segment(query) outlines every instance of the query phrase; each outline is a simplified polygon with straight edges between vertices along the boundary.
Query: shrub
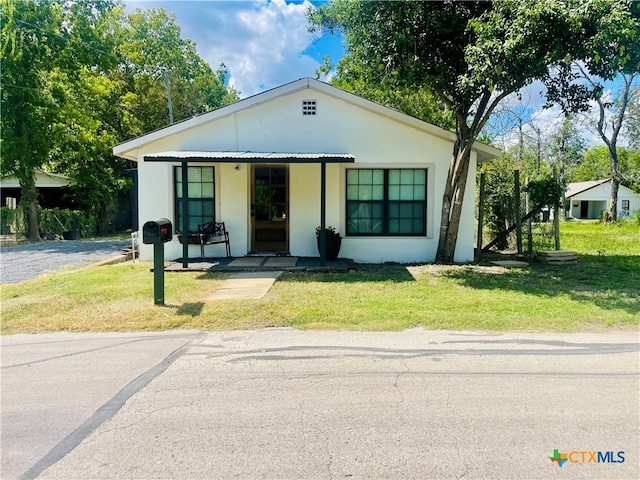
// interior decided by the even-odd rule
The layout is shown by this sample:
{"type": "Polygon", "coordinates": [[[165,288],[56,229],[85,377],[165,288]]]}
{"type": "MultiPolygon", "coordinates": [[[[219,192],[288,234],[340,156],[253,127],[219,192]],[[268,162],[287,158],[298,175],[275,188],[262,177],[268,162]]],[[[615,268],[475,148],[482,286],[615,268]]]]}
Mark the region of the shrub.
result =
{"type": "Polygon", "coordinates": [[[39,215],[39,226],[41,234],[47,235],[48,234],[62,235],[63,231],[73,231],[80,232],[82,236],[86,237],[95,235],[97,228],[97,221],[94,215],[86,212],[75,210],[59,209],[55,208],[42,210],[39,215]]]}
{"type": "Polygon", "coordinates": [[[0,207],[0,227],[2,231],[2,234],[7,234],[11,233],[11,227],[15,227],[14,223],[16,218],[16,214],[15,210],[9,207],[0,207]]]}

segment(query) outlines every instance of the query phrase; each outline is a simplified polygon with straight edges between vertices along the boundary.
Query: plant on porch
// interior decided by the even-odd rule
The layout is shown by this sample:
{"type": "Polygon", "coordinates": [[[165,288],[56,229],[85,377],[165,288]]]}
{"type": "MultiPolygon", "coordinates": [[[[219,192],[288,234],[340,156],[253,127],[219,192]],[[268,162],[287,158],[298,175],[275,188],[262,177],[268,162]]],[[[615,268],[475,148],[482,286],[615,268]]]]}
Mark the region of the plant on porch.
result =
{"type": "MultiPolygon", "coordinates": [[[[337,230],[333,226],[329,226],[325,228],[326,250],[326,260],[337,260],[341,246],[341,242],[342,238],[337,230]]],[[[323,228],[319,225],[316,229],[316,233],[318,249],[318,252],[322,255],[320,244],[320,236],[323,228]]]]}

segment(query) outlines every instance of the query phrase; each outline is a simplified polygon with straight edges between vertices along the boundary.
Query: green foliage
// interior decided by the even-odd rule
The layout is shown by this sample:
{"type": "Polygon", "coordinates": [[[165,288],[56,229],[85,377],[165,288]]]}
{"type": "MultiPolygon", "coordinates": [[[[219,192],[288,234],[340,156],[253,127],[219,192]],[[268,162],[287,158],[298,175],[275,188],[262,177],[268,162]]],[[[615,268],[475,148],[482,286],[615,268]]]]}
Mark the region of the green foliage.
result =
{"type": "Polygon", "coordinates": [[[36,203],[35,172],[43,168],[68,175],[72,181],[76,203],[101,220],[103,230],[108,212],[118,193],[131,186],[127,173],[130,163],[112,156],[111,146],[130,138],[168,125],[167,93],[164,83],[158,76],[160,67],[168,68],[171,81],[175,119],[182,120],[238,99],[237,92],[224,86],[227,70],[223,65],[215,72],[197,54],[194,43],[181,37],[175,18],[161,9],[126,13],[124,7],[111,1],[77,0],[0,0],[2,83],[1,97],[2,173],[14,173],[20,181],[23,205],[29,214],[29,234],[32,241],[39,238],[36,203]]]}
{"type": "MultiPolygon", "coordinates": [[[[340,61],[337,67],[338,75],[333,77],[330,82],[332,85],[386,106],[400,111],[406,114],[451,131],[455,131],[455,114],[433,92],[426,88],[400,86],[393,88],[384,85],[368,83],[362,73],[346,62],[340,61]]],[[[329,74],[334,67],[329,58],[325,58],[325,64],[318,69],[318,73],[329,74]]]]}
{"type": "Polygon", "coordinates": [[[97,232],[97,220],[95,216],[90,213],[76,210],[60,209],[45,209],[40,212],[39,219],[41,231],[46,234],[62,235],[63,232],[70,231],[80,232],[85,237],[94,236],[97,232]]]}
{"type": "MultiPolygon", "coordinates": [[[[567,177],[567,182],[578,182],[610,178],[612,174],[611,169],[611,163],[608,149],[605,145],[600,145],[589,149],[585,152],[583,158],[570,172],[567,177]]],[[[640,192],[640,150],[632,150],[625,147],[618,147],[617,152],[619,173],[622,179],[622,184],[630,188],[636,192],[640,192]]]]}
{"type": "Polygon", "coordinates": [[[527,1],[507,0],[496,2],[380,2],[337,0],[321,6],[308,14],[314,29],[344,32],[347,54],[338,67],[338,78],[345,78],[347,83],[357,80],[384,90],[426,88],[453,113],[456,123],[457,141],[453,149],[453,158],[443,198],[439,243],[436,260],[444,263],[453,261],[461,215],[461,208],[472,146],[496,107],[502,99],[537,79],[549,79],[550,67],[563,65],[568,59],[583,61],[605,78],[626,61],[624,50],[630,38],[634,38],[638,25],[627,2],[617,2],[570,0],[563,2],[548,0],[527,1]]]}
{"type": "Polygon", "coordinates": [[[4,226],[8,226],[6,227],[12,226],[16,218],[16,214],[15,210],[9,207],[0,207],[0,223],[4,226]]]}
{"type": "Polygon", "coordinates": [[[117,53],[124,66],[112,78],[122,82],[124,107],[126,108],[126,124],[121,126],[123,140],[161,128],[169,124],[167,92],[162,73],[163,69],[167,69],[170,81],[174,119],[180,121],[238,100],[238,92],[225,86],[226,68],[222,63],[215,72],[197,53],[195,43],[181,37],[175,16],[161,8],[144,10],[136,9],[131,15],[117,9],[115,25],[118,40],[117,53]]]}
{"type": "Polygon", "coordinates": [[[539,205],[560,206],[563,197],[567,186],[561,181],[552,175],[546,174],[530,179],[529,183],[524,187],[523,191],[528,192],[532,205],[539,205]]]}
{"type": "MultiPolygon", "coordinates": [[[[516,220],[514,200],[514,172],[517,168],[517,164],[514,157],[506,154],[500,158],[482,165],[478,173],[485,173],[485,190],[484,201],[482,206],[484,214],[485,221],[488,226],[493,237],[495,238],[514,224],[516,220]]],[[[507,247],[508,239],[506,238],[497,248],[503,249],[507,247]]]]}
{"type": "Polygon", "coordinates": [[[554,250],[555,248],[555,230],[553,222],[540,222],[532,224],[532,250],[535,252],[539,251],[554,250]]]}
{"type": "MultiPolygon", "coordinates": [[[[521,194],[522,193],[520,209],[522,217],[529,212],[524,211],[523,194],[528,192],[530,197],[529,207],[532,209],[537,206],[554,206],[557,202],[559,206],[564,195],[565,185],[562,181],[555,179],[549,168],[539,173],[527,173],[526,169],[522,171],[521,166],[513,155],[505,153],[501,158],[483,164],[479,170],[478,174],[485,173],[485,188],[484,201],[482,206],[485,222],[494,238],[498,237],[516,223],[515,184],[514,171],[520,171],[521,194]],[[530,177],[527,184],[526,177],[530,177]]],[[[501,251],[509,246],[509,238],[505,237],[497,246],[501,251]]],[[[546,227],[540,227],[538,233],[540,238],[546,242],[547,236],[546,227]]]]}

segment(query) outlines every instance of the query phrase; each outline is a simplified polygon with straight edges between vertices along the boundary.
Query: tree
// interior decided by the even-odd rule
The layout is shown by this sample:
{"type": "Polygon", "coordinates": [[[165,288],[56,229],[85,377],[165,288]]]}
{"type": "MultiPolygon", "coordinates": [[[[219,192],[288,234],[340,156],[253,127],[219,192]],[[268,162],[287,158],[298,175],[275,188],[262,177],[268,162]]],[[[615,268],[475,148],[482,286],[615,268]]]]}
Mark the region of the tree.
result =
{"type": "Polygon", "coordinates": [[[48,136],[50,99],[44,95],[41,86],[43,82],[42,69],[48,69],[53,61],[51,55],[60,51],[63,41],[58,29],[63,14],[59,5],[51,3],[39,5],[34,2],[24,2],[4,0],[0,4],[1,9],[2,37],[1,61],[2,67],[2,113],[0,117],[2,132],[2,173],[15,173],[22,191],[21,203],[27,213],[28,219],[29,239],[34,242],[40,239],[37,220],[35,173],[45,162],[49,153],[48,136]]]}
{"type": "Polygon", "coordinates": [[[630,145],[636,149],[640,149],[640,85],[636,85],[630,97],[628,108],[627,127],[626,137],[628,137],[630,145]]]}
{"type": "Polygon", "coordinates": [[[82,0],[74,2],[66,2],[62,0],[4,0],[0,3],[2,24],[2,45],[0,50],[2,66],[2,171],[15,173],[21,187],[21,203],[27,213],[29,241],[40,241],[37,212],[37,190],[35,184],[35,173],[51,161],[53,125],[59,120],[60,105],[64,100],[59,86],[56,82],[56,72],[64,73],[68,80],[73,80],[81,65],[101,68],[108,59],[108,55],[95,47],[97,42],[91,25],[113,6],[111,2],[82,0]]]}
{"type": "Polygon", "coordinates": [[[174,119],[178,121],[206,112],[232,102],[238,100],[238,92],[225,86],[226,68],[223,63],[215,72],[197,53],[195,43],[181,37],[179,27],[175,22],[175,15],[169,14],[163,9],[154,9],[144,10],[136,9],[133,13],[127,14],[123,11],[118,11],[119,18],[117,32],[120,67],[117,78],[124,81],[129,94],[127,101],[131,108],[129,120],[135,120],[127,126],[133,130],[121,132],[125,138],[142,134],[168,125],[167,92],[162,77],[163,70],[167,69],[170,80],[174,119]]]}
{"type": "Polygon", "coordinates": [[[181,120],[237,100],[237,92],[224,86],[227,70],[222,66],[214,72],[197,54],[193,42],[181,38],[175,19],[163,10],[138,11],[128,14],[113,2],[101,0],[0,0],[2,27],[1,61],[2,71],[2,173],[15,173],[20,182],[22,194],[21,202],[28,215],[30,241],[39,241],[35,171],[46,168],[67,175],[72,179],[76,202],[101,220],[101,231],[105,230],[109,210],[117,193],[128,186],[127,162],[112,155],[111,148],[115,143],[168,125],[167,94],[164,84],[157,77],[160,67],[168,68],[171,79],[176,119],[181,120]]]}
{"type": "MultiPolygon", "coordinates": [[[[592,89],[597,108],[595,127],[597,133],[605,144],[609,154],[611,186],[607,218],[611,221],[617,221],[618,190],[622,179],[619,164],[617,142],[622,129],[629,104],[633,82],[637,76],[636,72],[628,74],[622,73],[618,76],[622,79],[623,85],[615,99],[609,101],[605,97],[601,85],[588,74],[582,66],[577,66],[583,78],[587,80],[592,89]]],[[[640,70],[640,66],[636,62],[635,69],[640,70]]],[[[640,41],[640,34],[637,39],[640,41]]]]}
{"type": "Polygon", "coordinates": [[[597,64],[602,72],[608,71],[607,63],[612,49],[619,55],[618,47],[638,28],[626,2],[568,0],[564,2],[541,0],[525,2],[506,0],[499,2],[376,2],[339,0],[325,5],[308,14],[316,29],[344,32],[347,55],[341,62],[343,72],[350,65],[355,65],[367,82],[380,84],[390,88],[400,85],[411,87],[427,87],[455,114],[457,140],[454,145],[443,199],[439,240],[436,262],[453,262],[472,147],[493,111],[503,99],[536,79],[548,79],[550,67],[571,58],[597,64]]]}
{"type": "Polygon", "coordinates": [[[582,160],[585,149],[585,141],[580,135],[574,116],[566,116],[557,131],[552,134],[549,147],[550,159],[553,167],[557,167],[560,182],[564,184],[573,169],[582,160]]]}
{"type": "MultiPolygon", "coordinates": [[[[368,83],[362,74],[351,66],[341,62],[338,67],[340,74],[329,81],[332,85],[386,106],[400,111],[406,114],[451,131],[455,131],[455,118],[453,114],[441,100],[430,90],[426,88],[416,88],[404,86],[397,88],[386,88],[381,85],[368,83]]],[[[330,58],[325,57],[324,62],[316,71],[318,77],[322,74],[328,77],[335,67],[330,58]]]]}
{"type": "MultiPolygon", "coordinates": [[[[568,179],[569,182],[578,182],[600,180],[611,177],[611,170],[610,153],[608,147],[603,145],[590,148],[584,153],[583,158],[580,162],[572,171],[568,179]]],[[[619,164],[619,172],[621,179],[621,184],[633,189],[635,191],[640,192],[640,151],[630,149],[623,147],[618,147],[616,154],[619,164]]]]}
{"type": "Polygon", "coordinates": [[[119,6],[105,15],[103,23],[94,25],[97,30],[111,32],[110,43],[104,42],[104,48],[111,45],[115,61],[107,71],[82,68],[71,88],[63,87],[69,83],[61,82],[65,100],[60,121],[55,124],[56,138],[56,170],[69,176],[74,181],[74,197],[81,206],[94,214],[99,221],[99,231],[104,233],[109,227],[108,220],[114,208],[117,193],[130,185],[127,169],[132,167],[127,161],[112,156],[112,146],[127,139],[168,125],[167,91],[161,77],[161,68],[167,68],[170,74],[174,116],[178,121],[223,105],[238,98],[234,91],[224,86],[226,70],[222,67],[215,72],[197,54],[193,42],[182,38],[174,17],[161,10],[138,10],[130,15],[119,6]]]}

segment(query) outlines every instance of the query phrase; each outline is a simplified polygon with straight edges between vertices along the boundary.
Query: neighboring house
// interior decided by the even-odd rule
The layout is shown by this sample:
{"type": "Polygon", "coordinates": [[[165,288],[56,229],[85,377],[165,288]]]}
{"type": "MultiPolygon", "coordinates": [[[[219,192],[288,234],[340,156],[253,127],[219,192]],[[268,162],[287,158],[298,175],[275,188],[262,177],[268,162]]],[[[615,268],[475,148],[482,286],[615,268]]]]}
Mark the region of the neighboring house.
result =
{"type": "MultiPolygon", "coordinates": [[[[182,166],[187,165],[189,231],[208,221],[224,221],[230,235],[232,256],[241,256],[251,253],[277,253],[298,256],[318,256],[315,233],[324,213],[326,226],[334,226],[343,237],[340,256],[362,262],[428,262],[436,259],[442,200],[455,137],[453,133],[310,78],[304,78],[115,146],[113,154],[138,162],[139,188],[139,224],[165,217],[172,221],[175,231],[182,230],[182,166]]],[[[501,155],[499,150],[477,142],[472,152],[455,260],[468,261],[474,258],[475,179],[477,162],[489,160],[501,155]]],[[[183,247],[175,238],[164,246],[166,260],[182,257],[183,247]]],[[[206,256],[225,256],[224,244],[206,246],[206,256]]],[[[140,258],[151,260],[153,247],[143,244],[140,258]]],[[[199,246],[190,246],[189,257],[200,257],[199,246]]]]}
{"type": "MultiPolygon", "coordinates": [[[[609,200],[611,189],[611,179],[602,180],[571,183],[567,185],[565,197],[565,218],[590,219],[600,219],[605,211],[608,210],[609,200]]],[[[617,213],[619,219],[633,216],[635,211],[640,209],[640,194],[637,194],[627,187],[620,184],[618,192],[618,206],[617,213]]]]}
{"type": "MultiPolygon", "coordinates": [[[[38,190],[38,203],[43,208],[69,208],[73,206],[70,197],[71,191],[69,178],[63,175],[40,171],[36,171],[36,187],[38,190]]],[[[9,206],[14,208],[19,204],[21,196],[21,191],[18,178],[14,175],[8,175],[0,177],[1,201],[1,206],[9,206]]]]}

